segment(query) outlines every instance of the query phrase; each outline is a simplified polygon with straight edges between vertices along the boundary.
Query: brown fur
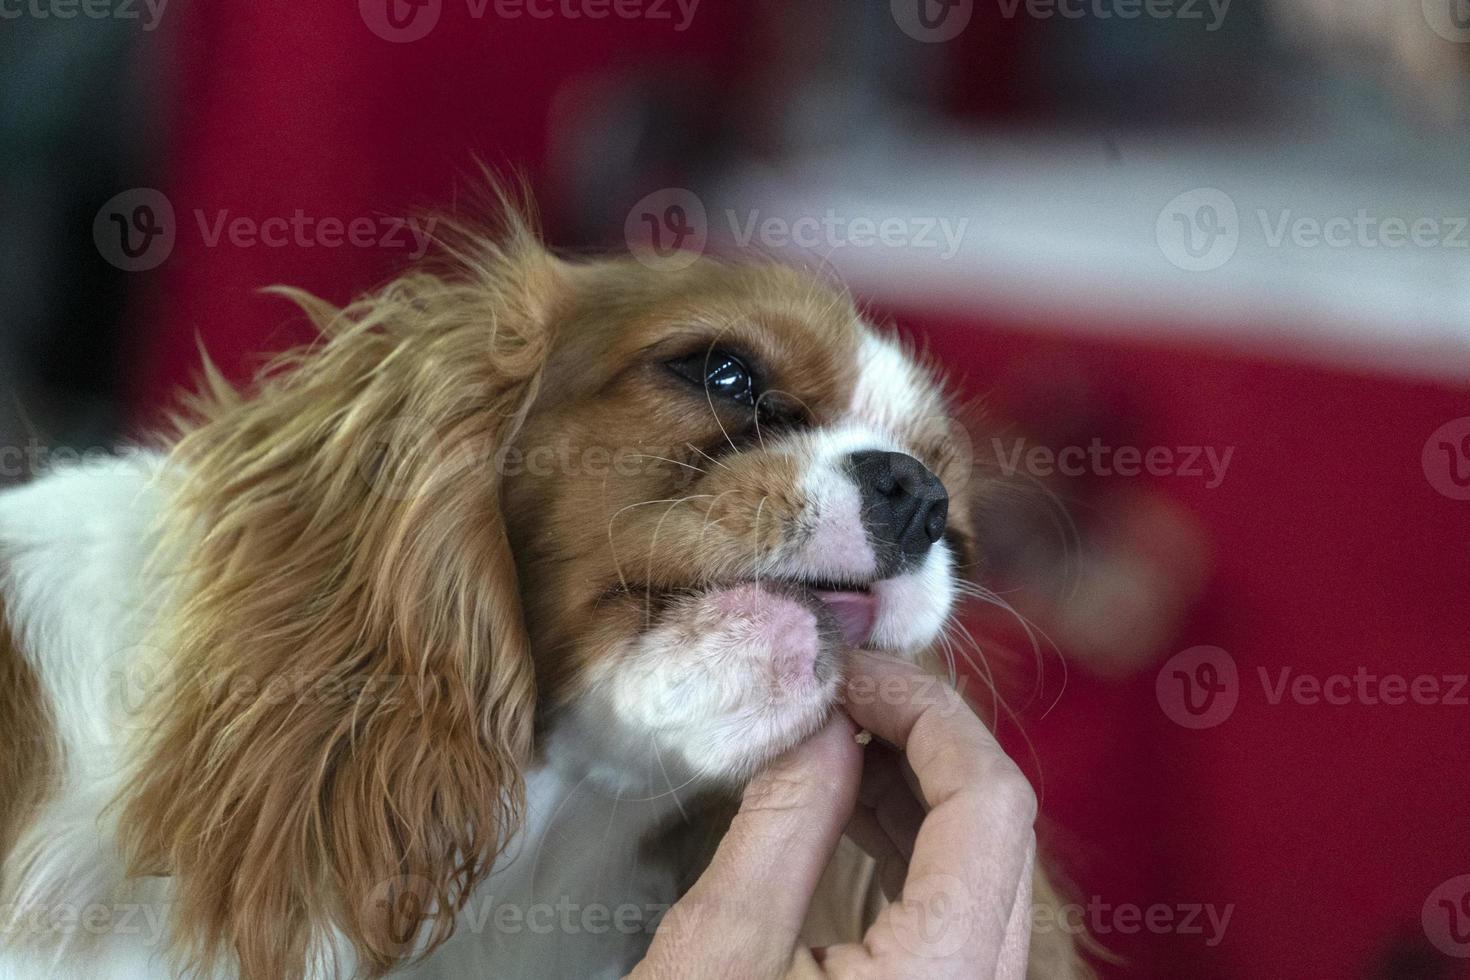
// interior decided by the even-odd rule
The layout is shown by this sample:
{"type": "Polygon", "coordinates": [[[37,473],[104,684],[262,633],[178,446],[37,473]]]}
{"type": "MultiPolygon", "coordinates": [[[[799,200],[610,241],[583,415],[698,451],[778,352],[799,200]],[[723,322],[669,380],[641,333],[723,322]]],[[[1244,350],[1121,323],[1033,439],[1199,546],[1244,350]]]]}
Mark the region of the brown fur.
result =
{"type": "Polygon", "coordinates": [[[4,896],[9,883],[6,874],[6,861],[26,824],[47,796],[53,784],[60,754],[50,713],[44,701],[36,674],[20,652],[18,641],[7,620],[3,599],[0,595],[0,897],[4,896]]]}
{"type": "Polygon", "coordinates": [[[148,759],[124,799],[123,829],[134,872],[177,876],[177,950],[189,964],[209,965],[229,951],[252,980],[300,980],[309,960],[312,931],[335,924],[355,947],[363,975],[380,975],[397,963],[423,929],[431,948],[452,933],[454,912],[488,872],[524,809],[522,769],[530,749],[535,686],[496,486],[468,458],[483,459],[514,436],[542,378],[557,268],[521,228],[505,244],[462,256],[470,272],[458,280],[417,273],[340,312],[303,299],[326,338],[319,348],[271,371],[257,397],[244,401],[215,380],[173,453],[186,472],[171,531],[188,548],[190,579],[162,626],[179,674],[160,703],[148,759]],[[262,697],[258,693],[283,677],[315,686],[303,697],[262,697]]]}
{"type": "Polygon", "coordinates": [[[817,425],[846,408],[852,387],[857,313],[848,297],[801,271],[775,266],[743,266],[704,262],[677,272],[649,270],[629,260],[578,269],[576,299],[560,329],[543,392],[519,441],[522,448],[553,447],[576,462],[592,451],[610,451],[611,461],[596,472],[526,472],[507,482],[507,503],[514,550],[525,581],[528,619],[539,673],[554,694],[573,697],[580,668],[611,648],[589,635],[588,622],[609,614],[611,597],[629,592],[640,612],[657,602],[660,593],[738,577],[779,541],[796,509],[796,468],[791,458],[761,450],[761,436],[746,413],[717,404],[673,378],[661,362],[677,354],[723,345],[738,350],[767,375],[771,401],[817,425]]]}
{"type": "Polygon", "coordinates": [[[453,918],[519,824],[536,711],[576,695],[581,668],[639,629],[664,595],[748,574],[793,516],[797,472],[740,413],[678,383],[662,365],[676,355],[730,344],[761,365],[781,410],[819,425],[848,408],[859,332],[851,300],[818,280],[790,269],[700,263],[678,273],[624,261],[572,265],[551,257],[517,221],[498,245],[472,235],[453,247],[454,269],[410,274],[342,310],[291,292],[325,334],[319,346],[284,358],[244,397],[213,377],[184,422],[174,455],[182,480],[161,555],[186,552],[188,573],[158,628],[174,667],[139,774],[123,796],[120,825],[133,872],[176,877],[175,942],[181,963],[206,968],[233,956],[246,980],[299,980],[315,956],[312,938],[335,926],[353,947],[363,976],[381,976],[417,947],[430,951],[453,932],[453,918]],[[542,451],[586,465],[589,449],[609,452],[601,466],[572,474],[563,461],[538,472],[527,454],[542,451]]]}

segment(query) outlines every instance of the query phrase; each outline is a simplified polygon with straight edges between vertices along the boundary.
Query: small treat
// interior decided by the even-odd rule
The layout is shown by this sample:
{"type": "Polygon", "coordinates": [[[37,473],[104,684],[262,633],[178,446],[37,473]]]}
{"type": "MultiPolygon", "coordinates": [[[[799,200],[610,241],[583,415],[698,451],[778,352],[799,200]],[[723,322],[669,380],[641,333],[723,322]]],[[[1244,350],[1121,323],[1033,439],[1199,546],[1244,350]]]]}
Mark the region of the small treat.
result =
{"type": "Polygon", "coordinates": [[[872,733],[865,729],[860,731],[854,736],[856,743],[862,746],[868,745],[872,740],[872,733]]]}

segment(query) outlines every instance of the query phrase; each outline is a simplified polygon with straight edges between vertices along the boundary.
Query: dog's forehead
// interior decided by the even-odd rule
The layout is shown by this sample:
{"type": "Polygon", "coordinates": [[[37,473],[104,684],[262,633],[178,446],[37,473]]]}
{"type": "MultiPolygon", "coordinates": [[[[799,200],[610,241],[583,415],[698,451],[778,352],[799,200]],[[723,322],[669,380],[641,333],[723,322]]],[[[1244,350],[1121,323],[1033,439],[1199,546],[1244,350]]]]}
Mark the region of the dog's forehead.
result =
{"type": "Polygon", "coordinates": [[[846,421],[888,434],[903,442],[912,441],[933,420],[945,416],[942,394],[929,371],[894,339],[881,335],[870,326],[861,323],[862,337],[856,346],[853,388],[847,410],[846,421]]]}

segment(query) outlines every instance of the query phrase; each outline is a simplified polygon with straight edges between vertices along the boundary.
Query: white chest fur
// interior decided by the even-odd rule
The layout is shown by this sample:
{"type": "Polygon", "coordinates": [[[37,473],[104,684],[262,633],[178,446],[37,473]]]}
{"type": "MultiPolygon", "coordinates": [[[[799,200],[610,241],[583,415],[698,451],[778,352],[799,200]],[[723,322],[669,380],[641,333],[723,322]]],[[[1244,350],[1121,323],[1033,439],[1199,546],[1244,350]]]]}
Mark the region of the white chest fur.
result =
{"type": "Polygon", "coordinates": [[[467,977],[615,979],[624,975],[641,957],[663,915],[678,894],[675,873],[668,861],[650,860],[639,844],[649,831],[679,814],[672,796],[624,798],[546,765],[528,775],[528,818],[491,875],[466,906],[454,937],[428,960],[403,975],[421,980],[450,980],[467,977]]]}
{"type": "MultiPolygon", "coordinates": [[[[52,706],[65,758],[65,774],[59,791],[18,846],[0,902],[0,980],[91,976],[109,980],[159,980],[174,976],[166,957],[170,897],[166,880],[131,883],[125,878],[107,807],[134,761],[129,752],[145,699],[161,687],[157,661],[143,645],[149,593],[143,575],[152,532],[163,504],[162,459],[148,453],[51,473],[27,487],[0,493],[0,541],[6,606],[52,706]]],[[[455,936],[437,952],[401,975],[418,978],[593,978],[622,976],[641,955],[676,892],[676,873],[667,862],[648,859],[639,846],[650,831],[680,817],[675,796],[667,793],[616,793],[547,764],[527,773],[527,820],[488,879],[466,905],[455,936]]]]}

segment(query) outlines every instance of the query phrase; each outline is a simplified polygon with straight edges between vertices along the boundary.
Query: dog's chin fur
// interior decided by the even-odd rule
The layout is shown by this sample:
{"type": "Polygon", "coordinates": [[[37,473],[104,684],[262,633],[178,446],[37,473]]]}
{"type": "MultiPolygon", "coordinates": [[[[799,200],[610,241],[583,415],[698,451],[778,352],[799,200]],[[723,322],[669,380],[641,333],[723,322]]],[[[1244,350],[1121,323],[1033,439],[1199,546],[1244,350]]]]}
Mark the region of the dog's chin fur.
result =
{"type": "MultiPolygon", "coordinates": [[[[138,876],[167,876],[169,966],[269,980],[385,972],[446,942],[466,901],[545,812],[545,781],[583,780],[622,797],[732,789],[827,718],[842,680],[845,642],[820,589],[837,584],[867,591],[874,611],[866,645],[913,657],[930,656],[954,605],[955,575],[971,537],[966,479],[942,392],[921,362],[868,324],[840,290],[793,269],[700,261],[677,272],[614,259],[578,264],[552,257],[514,216],[497,234],[456,237],[442,266],[416,271],[341,310],[288,290],[322,332],[320,343],[278,360],[243,394],[210,372],[182,414],[166,460],[144,457],[86,477],[58,473],[0,499],[0,767],[23,791],[0,802],[0,897],[123,893],[138,876]],[[947,535],[915,565],[896,567],[870,533],[846,458],[870,449],[910,453],[937,475],[955,501],[947,535]],[[733,350],[761,376],[759,407],[726,402],[670,370],[669,361],[712,350],[733,350]],[[136,614],[97,613],[106,630],[84,626],[89,592],[112,584],[136,614]],[[84,883],[62,822],[102,834],[84,883]],[[111,488],[118,514],[76,514],[100,485],[111,488]],[[142,669],[150,681],[119,713],[113,699],[142,669]],[[84,787],[79,773],[103,760],[105,777],[84,787]],[[76,670],[93,671],[84,696],[71,691],[76,670]],[[406,912],[395,882],[414,894],[406,912]]],[[[33,962],[70,955],[61,940],[33,962]]],[[[637,855],[638,839],[610,844],[637,855]]]]}

